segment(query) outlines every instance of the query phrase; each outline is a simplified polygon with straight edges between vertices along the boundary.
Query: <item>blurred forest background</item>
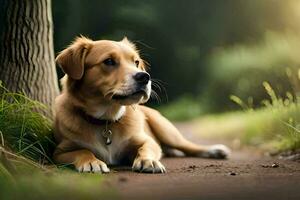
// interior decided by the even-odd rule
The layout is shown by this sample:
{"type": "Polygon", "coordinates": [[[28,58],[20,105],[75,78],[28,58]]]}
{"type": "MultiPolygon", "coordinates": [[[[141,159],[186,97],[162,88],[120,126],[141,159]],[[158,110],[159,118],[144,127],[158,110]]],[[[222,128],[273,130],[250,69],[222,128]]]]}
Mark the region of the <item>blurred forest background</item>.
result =
{"type": "MultiPolygon", "coordinates": [[[[58,52],[67,46],[79,33],[95,40],[102,39],[121,40],[125,35],[135,43],[141,51],[142,57],[151,64],[150,71],[153,78],[161,80],[167,91],[160,92],[161,100],[160,104],[161,110],[172,118],[191,117],[205,113],[225,111],[240,108],[230,100],[230,95],[235,95],[245,101],[247,105],[255,107],[261,105],[261,101],[269,97],[262,84],[265,80],[270,84],[277,94],[285,96],[287,91],[295,95],[300,89],[296,82],[300,60],[299,52],[300,48],[300,0],[253,0],[249,1],[233,0],[220,1],[216,0],[175,0],[171,1],[151,0],[125,0],[91,0],[87,1],[75,0],[52,0],[53,7],[55,52],[58,52]]],[[[62,76],[61,70],[58,77],[62,76]]],[[[159,92],[159,88],[155,88],[159,92]]]]}

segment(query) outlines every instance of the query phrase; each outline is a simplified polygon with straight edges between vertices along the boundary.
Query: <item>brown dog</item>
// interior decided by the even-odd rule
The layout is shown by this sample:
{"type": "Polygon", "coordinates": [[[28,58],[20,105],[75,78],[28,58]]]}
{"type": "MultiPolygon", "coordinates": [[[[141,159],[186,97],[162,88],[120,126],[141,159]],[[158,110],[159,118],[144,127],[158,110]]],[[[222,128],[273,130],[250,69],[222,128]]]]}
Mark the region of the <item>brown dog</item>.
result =
{"type": "Polygon", "coordinates": [[[55,137],[58,144],[54,154],[54,160],[58,163],[73,164],[79,172],[110,172],[106,164],[115,165],[127,161],[131,163],[134,171],[142,172],[161,173],[166,171],[160,161],[162,154],[161,145],[180,150],[189,156],[193,156],[209,158],[226,158],[229,153],[229,149],[223,145],[201,146],[186,140],[172,124],[157,111],[139,104],[147,102],[151,92],[151,81],[150,76],[145,70],[145,66],[136,49],[134,44],[125,38],[120,42],[104,40],[96,41],[81,37],[76,39],[74,43],[60,53],[56,60],[66,74],[62,81],[63,91],[56,99],[55,106],[55,137]]]}

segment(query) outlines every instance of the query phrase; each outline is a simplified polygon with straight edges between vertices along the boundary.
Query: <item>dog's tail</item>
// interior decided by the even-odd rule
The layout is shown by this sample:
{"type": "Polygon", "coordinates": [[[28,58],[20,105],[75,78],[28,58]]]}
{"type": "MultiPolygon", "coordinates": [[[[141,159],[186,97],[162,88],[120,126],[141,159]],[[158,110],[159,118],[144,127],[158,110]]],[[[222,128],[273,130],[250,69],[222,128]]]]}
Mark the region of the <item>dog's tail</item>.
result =
{"type": "Polygon", "coordinates": [[[202,157],[209,158],[217,158],[221,159],[225,158],[229,155],[230,151],[226,146],[219,144],[220,145],[205,146],[199,145],[189,141],[183,137],[176,127],[168,120],[164,117],[157,111],[153,109],[144,106],[140,106],[141,110],[142,110],[146,117],[147,122],[156,138],[162,143],[162,145],[180,150],[188,156],[202,157]]]}

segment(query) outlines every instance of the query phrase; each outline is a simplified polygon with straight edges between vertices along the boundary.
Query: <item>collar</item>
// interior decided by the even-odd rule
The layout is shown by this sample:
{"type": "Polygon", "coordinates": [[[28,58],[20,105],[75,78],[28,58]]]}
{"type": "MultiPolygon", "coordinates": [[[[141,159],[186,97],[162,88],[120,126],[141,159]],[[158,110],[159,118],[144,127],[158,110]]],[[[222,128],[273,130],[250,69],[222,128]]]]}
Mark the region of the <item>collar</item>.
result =
{"type": "Polygon", "coordinates": [[[110,145],[112,142],[112,132],[110,128],[108,127],[113,123],[114,123],[118,122],[121,118],[117,120],[113,120],[101,119],[96,118],[88,114],[83,110],[79,108],[77,110],[80,116],[84,119],[89,123],[96,125],[105,125],[105,127],[102,132],[102,136],[104,140],[106,145],[110,145]]]}
{"type": "Polygon", "coordinates": [[[79,108],[77,108],[77,111],[80,116],[89,123],[96,125],[108,125],[113,123],[118,122],[120,121],[122,117],[117,120],[102,119],[96,118],[91,115],[87,114],[83,109],[79,108]]]}

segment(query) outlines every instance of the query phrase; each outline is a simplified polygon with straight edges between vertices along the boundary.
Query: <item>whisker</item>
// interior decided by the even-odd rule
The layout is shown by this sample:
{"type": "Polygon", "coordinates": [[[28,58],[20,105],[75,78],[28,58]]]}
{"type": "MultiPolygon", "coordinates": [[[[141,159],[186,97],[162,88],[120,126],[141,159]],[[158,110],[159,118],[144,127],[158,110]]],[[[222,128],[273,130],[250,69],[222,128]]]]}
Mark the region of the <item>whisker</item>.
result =
{"type": "Polygon", "coordinates": [[[161,99],[157,93],[153,90],[151,92],[150,98],[151,97],[155,100],[157,100],[157,103],[161,104],[159,103],[161,103],[161,99]]]}
{"type": "Polygon", "coordinates": [[[158,79],[152,79],[153,86],[159,88],[160,92],[162,92],[165,96],[167,103],[168,101],[168,97],[166,89],[163,84],[164,84],[164,82],[158,79]]]}
{"type": "Polygon", "coordinates": [[[167,84],[167,83],[159,79],[155,79],[153,78],[151,79],[158,83],[163,84],[167,84]]]}
{"type": "Polygon", "coordinates": [[[158,103],[159,103],[159,101],[153,92],[152,94],[151,92],[151,97],[150,95],[151,99],[152,99],[158,103]]]}
{"type": "Polygon", "coordinates": [[[157,88],[158,88],[161,93],[162,91],[162,89],[159,84],[158,84],[154,82],[152,82],[152,85],[157,88]]]}
{"type": "Polygon", "coordinates": [[[142,45],[147,48],[151,49],[155,49],[156,48],[152,47],[149,45],[139,40],[137,40],[133,42],[138,43],[142,45]]]}

